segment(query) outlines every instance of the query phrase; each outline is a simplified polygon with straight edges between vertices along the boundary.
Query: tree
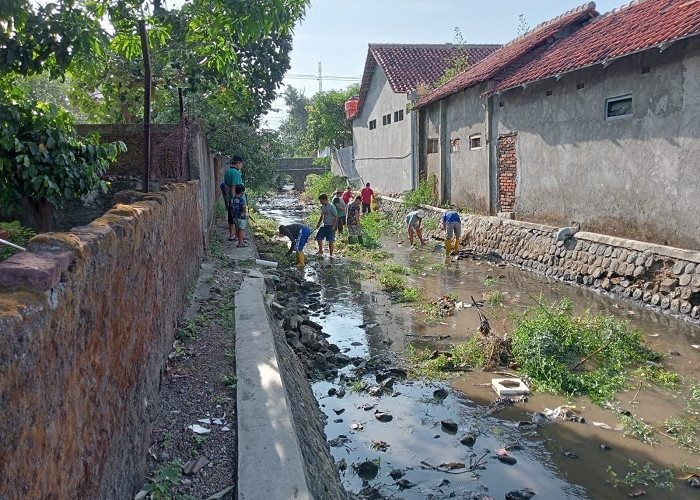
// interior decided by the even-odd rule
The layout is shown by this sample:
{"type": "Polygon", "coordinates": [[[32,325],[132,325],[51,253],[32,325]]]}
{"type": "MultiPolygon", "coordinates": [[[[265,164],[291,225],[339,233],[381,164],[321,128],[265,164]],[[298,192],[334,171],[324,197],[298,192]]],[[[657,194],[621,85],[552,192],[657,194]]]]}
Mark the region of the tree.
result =
{"type": "Polygon", "coordinates": [[[347,100],[359,93],[359,85],[355,84],[342,91],[333,90],[326,92],[319,92],[313,96],[311,104],[307,109],[309,114],[306,133],[303,144],[305,152],[310,155],[315,155],[317,151],[329,147],[338,149],[352,144],[352,123],[345,119],[344,105],[347,100]]]}
{"type": "Polygon", "coordinates": [[[279,136],[283,146],[283,155],[292,157],[304,155],[303,142],[307,129],[307,124],[309,116],[308,108],[311,104],[311,99],[307,97],[301,92],[292,86],[288,86],[283,95],[288,110],[288,114],[279,127],[279,136]]]}
{"type": "Polygon", "coordinates": [[[449,65],[439,79],[433,84],[432,88],[436,88],[450,80],[470,68],[469,56],[466,43],[459,28],[455,26],[454,31],[455,42],[457,46],[455,50],[449,57],[449,65]]]}
{"type": "Polygon", "coordinates": [[[126,150],[123,143],[100,144],[98,133],[88,137],[79,137],[73,128],[71,115],[52,104],[29,100],[21,91],[0,89],[0,215],[11,216],[20,211],[23,199],[27,199],[37,211],[40,224],[39,230],[45,231],[50,229],[52,207],[61,205],[64,200],[77,198],[96,189],[106,187],[101,178],[111,161],[115,161],[117,153],[126,150]]]}

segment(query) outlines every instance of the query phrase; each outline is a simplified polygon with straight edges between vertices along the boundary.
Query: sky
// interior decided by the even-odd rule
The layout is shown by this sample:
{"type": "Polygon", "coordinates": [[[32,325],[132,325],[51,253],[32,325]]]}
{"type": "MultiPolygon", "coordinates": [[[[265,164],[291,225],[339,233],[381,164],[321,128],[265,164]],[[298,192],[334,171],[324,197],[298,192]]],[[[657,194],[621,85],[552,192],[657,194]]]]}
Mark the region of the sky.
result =
{"type": "MultiPolygon", "coordinates": [[[[531,29],[562,14],[587,3],[581,0],[312,0],[305,17],[295,26],[290,68],[282,83],[303,90],[306,97],[312,97],[319,90],[318,67],[320,61],[322,90],[343,89],[355,82],[360,83],[369,43],[404,43],[413,44],[456,43],[455,28],[459,28],[463,40],[469,44],[504,44],[518,36],[522,18],[531,29]]],[[[274,110],[263,119],[262,126],[276,129],[286,115],[284,100],[278,99],[273,105],[274,110]]],[[[597,0],[596,5],[597,12],[604,13],[628,3],[621,0],[597,0]]]]}

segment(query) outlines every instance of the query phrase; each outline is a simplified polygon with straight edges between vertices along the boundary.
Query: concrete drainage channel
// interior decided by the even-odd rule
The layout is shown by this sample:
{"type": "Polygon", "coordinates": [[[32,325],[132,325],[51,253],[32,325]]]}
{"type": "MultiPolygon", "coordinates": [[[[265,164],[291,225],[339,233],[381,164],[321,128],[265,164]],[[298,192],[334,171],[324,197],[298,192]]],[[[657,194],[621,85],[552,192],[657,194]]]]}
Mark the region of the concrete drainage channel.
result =
{"type": "Polygon", "coordinates": [[[238,435],[238,500],[325,499],[344,499],[348,496],[343,489],[326,441],[321,414],[300,361],[287,345],[283,333],[271,317],[265,302],[266,290],[266,278],[260,271],[252,270],[236,294],[236,356],[238,435]]]}

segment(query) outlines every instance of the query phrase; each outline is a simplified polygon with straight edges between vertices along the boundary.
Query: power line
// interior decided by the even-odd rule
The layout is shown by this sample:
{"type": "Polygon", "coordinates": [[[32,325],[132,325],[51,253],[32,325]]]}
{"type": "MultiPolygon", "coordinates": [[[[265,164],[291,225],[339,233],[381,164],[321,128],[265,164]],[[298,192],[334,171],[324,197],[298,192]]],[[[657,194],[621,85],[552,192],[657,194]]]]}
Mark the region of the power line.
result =
{"type": "MultiPolygon", "coordinates": [[[[324,76],[321,76],[322,81],[323,80],[351,81],[360,81],[361,79],[360,77],[340,76],[324,76]]],[[[299,79],[318,80],[320,76],[314,75],[292,74],[288,74],[283,78],[295,79],[299,79]]]]}

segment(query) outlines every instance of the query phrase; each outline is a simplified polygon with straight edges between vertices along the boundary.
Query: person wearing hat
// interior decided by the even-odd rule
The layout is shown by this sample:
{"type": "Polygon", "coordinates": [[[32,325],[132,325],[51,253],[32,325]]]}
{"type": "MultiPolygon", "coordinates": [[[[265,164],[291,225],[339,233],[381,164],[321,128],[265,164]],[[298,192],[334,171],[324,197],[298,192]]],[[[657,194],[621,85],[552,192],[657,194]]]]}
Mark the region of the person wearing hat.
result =
{"type": "Polygon", "coordinates": [[[407,214],[406,218],[407,228],[409,239],[410,245],[413,246],[414,232],[418,237],[422,246],[426,243],[422,235],[422,228],[421,230],[422,220],[426,214],[423,209],[418,209],[407,214]]]}
{"type": "Polygon", "coordinates": [[[338,220],[337,231],[339,235],[343,233],[343,228],[346,224],[346,210],[347,206],[346,202],[342,198],[343,191],[339,189],[335,193],[332,203],[336,208],[338,216],[338,220]]]}
{"type": "Polygon", "coordinates": [[[455,211],[449,210],[444,212],[441,218],[441,225],[443,230],[445,230],[445,250],[446,256],[459,252],[459,246],[461,234],[461,220],[459,214],[455,211]]]}

